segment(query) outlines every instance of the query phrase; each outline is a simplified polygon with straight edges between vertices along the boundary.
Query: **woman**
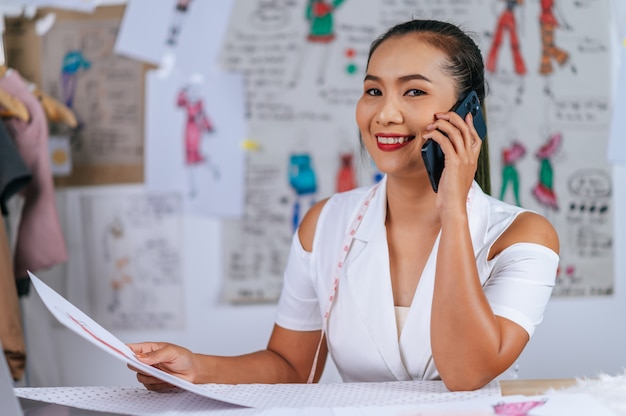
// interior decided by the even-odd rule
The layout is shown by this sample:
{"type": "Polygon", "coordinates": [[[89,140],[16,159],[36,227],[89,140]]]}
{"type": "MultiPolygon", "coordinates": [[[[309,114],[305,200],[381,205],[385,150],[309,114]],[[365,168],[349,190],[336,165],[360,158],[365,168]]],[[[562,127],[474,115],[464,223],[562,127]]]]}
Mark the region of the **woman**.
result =
{"type": "MultiPolygon", "coordinates": [[[[477,165],[483,144],[474,128],[471,114],[464,119],[449,110],[472,89],[484,98],[483,62],[476,43],[455,26],[444,22],[414,20],[394,27],[372,44],[362,96],[355,113],[365,147],[385,177],[376,187],[340,193],[315,205],[306,215],[294,237],[273,333],[265,350],[231,358],[195,354],[182,347],[163,343],[131,344],[139,359],[195,383],[287,383],[319,380],[329,350],[344,381],[379,381],[441,379],[450,390],[470,390],[482,387],[510,367],[522,351],[540,320],[553,287],[558,261],[558,238],[552,226],[541,216],[504,203],[485,195],[473,177],[477,171],[486,179],[489,173],[477,165]],[[432,190],[419,149],[429,138],[439,143],[445,155],[445,166],[437,194],[432,190]]],[[[168,387],[167,383],[139,373],[138,380],[153,391],[168,387]]]]}

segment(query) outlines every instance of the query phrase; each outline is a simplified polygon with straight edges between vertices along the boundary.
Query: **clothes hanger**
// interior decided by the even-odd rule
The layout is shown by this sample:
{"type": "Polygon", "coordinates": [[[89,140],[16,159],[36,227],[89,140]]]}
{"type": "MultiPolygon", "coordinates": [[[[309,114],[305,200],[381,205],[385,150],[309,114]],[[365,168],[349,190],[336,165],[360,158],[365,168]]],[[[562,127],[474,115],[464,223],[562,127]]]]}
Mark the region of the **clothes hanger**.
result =
{"type": "Polygon", "coordinates": [[[31,84],[31,90],[33,93],[39,100],[48,120],[52,122],[62,123],[67,125],[72,128],[76,128],[78,125],[77,119],[73,111],[56,99],[42,91],[38,86],[31,84]]]}
{"type": "Polygon", "coordinates": [[[5,118],[16,118],[26,122],[30,119],[30,115],[27,108],[24,103],[4,90],[0,89],[0,117],[5,118]]]}
{"type": "MultiPolygon", "coordinates": [[[[29,111],[24,103],[4,90],[0,89],[0,117],[5,118],[17,118],[25,122],[29,121],[30,117],[29,111]]],[[[0,78],[4,77],[10,69],[5,65],[0,65],[0,78]]]]}
{"type": "MultiPolygon", "coordinates": [[[[42,91],[39,87],[32,83],[28,83],[31,91],[39,100],[48,120],[54,122],[64,123],[72,128],[76,128],[78,123],[73,111],[54,98],[42,91]]],[[[30,117],[28,110],[24,104],[16,98],[11,96],[3,90],[0,90],[0,108],[0,115],[3,117],[16,117],[24,121],[28,121],[30,117]]],[[[7,65],[0,65],[0,78],[5,77],[10,69],[7,65]]]]}

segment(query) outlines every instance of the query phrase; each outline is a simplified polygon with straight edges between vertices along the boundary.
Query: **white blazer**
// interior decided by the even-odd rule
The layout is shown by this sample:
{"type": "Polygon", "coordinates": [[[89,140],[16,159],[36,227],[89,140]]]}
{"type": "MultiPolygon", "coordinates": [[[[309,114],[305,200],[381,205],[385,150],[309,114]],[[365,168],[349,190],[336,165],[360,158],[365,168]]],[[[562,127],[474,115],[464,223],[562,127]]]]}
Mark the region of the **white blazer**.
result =
{"type": "MultiPolygon", "coordinates": [[[[366,381],[438,380],[439,375],[432,358],[430,338],[430,320],[439,237],[437,238],[418,284],[400,339],[397,335],[385,224],[386,208],[386,178],[383,178],[356,232],[340,274],[337,292],[332,304],[326,330],[329,351],[343,380],[347,382],[366,381]]],[[[371,189],[361,188],[356,190],[336,195],[329,199],[319,217],[312,252],[306,253],[295,234],[276,320],[278,325],[295,330],[320,329],[328,306],[345,235],[371,189]]],[[[489,197],[474,183],[468,195],[468,210],[470,230],[480,278],[485,287],[497,259],[487,262],[488,250],[497,238],[523,210],[489,197]]],[[[488,297],[495,313],[517,322],[531,333],[540,320],[553,286],[558,258],[554,252],[545,248],[552,267],[541,285],[535,281],[528,285],[538,298],[539,316],[532,315],[511,306],[504,287],[507,280],[499,279],[493,299],[488,297]]],[[[511,287],[512,297],[519,298],[518,286],[511,287]]]]}

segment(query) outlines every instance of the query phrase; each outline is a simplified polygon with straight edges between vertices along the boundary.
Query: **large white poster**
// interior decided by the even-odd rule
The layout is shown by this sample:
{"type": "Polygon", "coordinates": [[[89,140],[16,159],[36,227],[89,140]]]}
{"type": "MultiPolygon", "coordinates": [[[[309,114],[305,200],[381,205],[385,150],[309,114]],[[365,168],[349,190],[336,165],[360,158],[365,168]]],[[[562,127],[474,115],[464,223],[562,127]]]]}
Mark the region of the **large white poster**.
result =
{"type": "Polygon", "coordinates": [[[471,32],[484,54],[488,91],[486,100],[494,196],[539,212],[552,222],[561,237],[561,263],[554,295],[612,294],[613,288],[611,171],[606,158],[610,119],[611,59],[610,5],[608,1],[584,0],[573,2],[562,0],[443,0],[436,2],[425,0],[310,0],[261,2],[235,1],[222,52],[221,65],[228,70],[242,71],[247,77],[250,136],[260,144],[259,150],[248,155],[245,218],[227,223],[224,230],[225,299],[237,302],[277,300],[282,282],[282,273],[293,231],[310,205],[338,190],[370,184],[378,174],[360,153],[354,112],[361,90],[369,43],[391,25],[413,18],[434,18],[452,22],[471,32]]]}

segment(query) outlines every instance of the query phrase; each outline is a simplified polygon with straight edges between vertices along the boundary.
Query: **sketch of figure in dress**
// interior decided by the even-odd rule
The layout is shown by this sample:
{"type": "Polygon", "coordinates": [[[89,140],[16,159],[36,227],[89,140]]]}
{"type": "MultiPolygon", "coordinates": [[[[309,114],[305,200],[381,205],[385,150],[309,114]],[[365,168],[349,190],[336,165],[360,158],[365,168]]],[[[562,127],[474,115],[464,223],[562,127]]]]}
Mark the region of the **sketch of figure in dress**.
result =
{"type": "MultiPolygon", "coordinates": [[[[543,75],[551,74],[553,72],[552,59],[560,66],[565,65],[569,58],[568,52],[563,49],[556,46],[554,38],[554,30],[560,26],[553,12],[556,6],[556,0],[540,0],[541,8],[541,12],[539,18],[541,34],[542,53],[539,73],[543,75]]],[[[571,29],[569,25],[565,23],[565,29],[571,29]]]]}
{"type": "Polygon", "coordinates": [[[219,169],[209,160],[208,156],[202,153],[201,148],[203,135],[214,132],[213,126],[205,112],[201,93],[201,89],[203,82],[201,77],[193,75],[188,84],[179,91],[177,99],[177,106],[184,109],[186,112],[184,133],[185,163],[189,171],[189,189],[191,197],[195,197],[197,190],[197,184],[195,183],[194,170],[198,167],[204,165],[211,171],[215,179],[219,179],[220,175],[219,169]]]}
{"type": "Polygon", "coordinates": [[[293,209],[292,220],[293,230],[296,230],[303,216],[306,211],[302,211],[303,206],[310,208],[316,202],[317,182],[316,175],[312,163],[312,157],[307,153],[295,153],[290,156],[288,169],[289,183],[295,193],[295,199],[293,209]]]}
{"type": "Polygon", "coordinates": [[[108,311],[113,314],[118,312],[122,307],[122,292],[130,290],[133,280],[134,273],[131,256],[132,258],[133,247],[128,235],[126,234],[124,225],[119,217],[115,217],[106,227],[104,246],[104,257],[106,261],[110,266],[109,271],[111,273],[110,282],[110,286],[112,293],[111,299],[107,306],[108,311]]]}
{"type": "Polygon", "coordinates": [[[340,165],[337,176],[336,181],[336,192],[343,192],[351,190],[357,187],[356,178],[356,174],[353,161],[354,157],[353,153],[349,152],[339,154],[340,161],[340,165]]]}
{"type": "Polygon", "coordinates": [[[524,146],[515,140],[510,147],[507,147],[502,150],[502,159],[503,163],[502,174],[502,185],[499,199],[503,201],[508,187],[511,185],[516,205],[521,207],[519,192],[519,174],[515,165],[525,154],[526,150],[524,146]]]}
{"type": "Polygon", "coordinates": [[[487,71],[492,72],[496,71],[498,55],[503,41],[504,32],[508,32],[510,41],[510,46],[513,59],[514,69],[517,74],[521,76],[526,73],[526,68],[524,60],[520,50],[520,45],[515,14],[515,7],[523,4],[523,0],[504,0],[505,4],[505,8],[499,16],[492,42],[487,58],[485,66],[487,71]]]}
{"type": "Polygon", "coordinates": [[[174,46],[177,44],[179,35],[182,30],[183,23],[186,16],[188,15],[189,11],[188,11],[191,0],[177,0],[173,13],[172,18],[168,32],[166,43],[170,46],[174,46]]]}
{"type": "MultiPolygon", "coordinates": [[[[555,0],[540,0],[541,10],[539,18],[541,35],[542,51],[539,72],[547,80],[543,91],[548,95],[552,95],[551,89],[548,83],[548,77],[553,73],[554,69],[552,63],[554,61],[562,68],[569,62],[569,66],[574,75],[577,71],[576,67],[571,63],[570,54],[565,50],[556,46],[555,39],[555,31],[560,25],[554,13],[558,8],[555,0]]],[[[567,30],[572,30],[571,26],[565,22],[561,16],[561,19],[564,23],[563,27],[567,30]]]]}
{"type": "Polygon", "coordinates": [[[62,100],[65,105],[71,109],[72,109],[75,96],[78,77],[80,70],[88,70],[91,66],[91,62],[86,59],[80,50],[75,49],[67,51],[62,59],[61,72],[61,86],[62,100]]]}
{"type": "Polygon", "coordinates": [[[561,133],[555,133],[550,136],[546,142],[535,154],[540,161],[540,165],[538,182],[532,192],[538,202],[544,206],[558,212],[558,206],[557,197],[553,185],[553,180],[554,174],[551,160],[560,147],[562,142],[562,137],[561,133]]]}
{"type": "Polygon", "coordinates": [[[335,39],[334,24],[334,11],[346,0],[308,0],[305,15],[309,25],[309,29],[306,41],[305,47],[301,48],[299,56],[296,63],[293,80],[289,83],[289,87],[294,87],[299,81],[304,63],[307,58],[311,56],[315,57],[318,54],[312,54],[310,49],[312,45],[319,45],[323,47],[322,54],[317,64],[318,69],[316,82],[322,85],[325,81],[325,72],[330,51],[330,46],[335,39]]]}

